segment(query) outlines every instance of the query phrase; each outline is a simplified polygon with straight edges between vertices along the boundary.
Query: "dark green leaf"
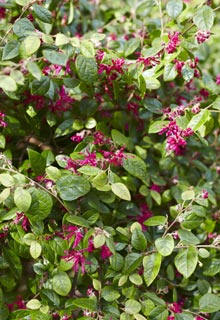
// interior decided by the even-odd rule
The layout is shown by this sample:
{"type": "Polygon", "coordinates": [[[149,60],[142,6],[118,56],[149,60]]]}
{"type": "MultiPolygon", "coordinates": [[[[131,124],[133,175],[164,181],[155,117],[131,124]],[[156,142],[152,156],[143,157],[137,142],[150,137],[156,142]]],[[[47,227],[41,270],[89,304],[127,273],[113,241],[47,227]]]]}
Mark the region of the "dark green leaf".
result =
{"type": "Polygon", "coordinates": [[[36,151],[31,149],[28,149],[28,156],[30,161],[31,167],[31,168],[37,176],[40,175],[41,175],[45,172],[46,162],[46,161],[42,155],[36,151]]]}
{"type": "Polygon", "coordinates": [[[32,35],[34,34],[35,28],[33,24],[26,18],[21,18],[14,23],[13,28],[14,33],[19,37],[23,37],[25,36],[32,35]]]}
{"type": "Polygon", "coordinates": [[[126,171],[132,175],[140,179],[146,179],[147,172],[147,168],[146,164],[142,159],[137,156],[133,154],[127,154],[127,158],[123,161],[123,166],[126,171]]]}
{"type": "Polygon", "coordinates": [[[96,311],[97,309],[97,303],[96,299],[92,298],[79,298],[75,299],[70,299],[66,302],[65,307],[67,308],[73,305],[79,308],[86,309],[92,311],[96,311]]]}
{"type": "Polygon", "coordinates": [[[129,274],[136,270],[141,263],[143,259],[143,256],[141,254],[135,253],[129,253],[125,258],[124,267],[122,271],[123,274],[129,274]]]}
{"type": "Polygon", "coordinates": [[[142,251],[146,250],[147,245],[147,241],[142,231],[136,228],[135,228],[133,232],[132,231],[131,243],[133,247],[137,250],[142,251]]]}
{"type": "Polygon", "coordinates": [[[92,85],[97,79],[97,66],[94,58],[89,58],[85,57],[82,55],[78,55],[76,59],[76,68],[79,78],[84,82],[89,85],[92,85]]]}
{"type": "Polygon", "coordinates": [[[12,59],[17,56],[18,56],[19,52],[19,45],[20,45],[18,41],[14,40],[12,40],[8,42],[5,46],[3,50],[2,60],[8,60],[12,59]]]}
{"type": "Polygon", "coordinates": [[[40,95],[44,95],[49,90],[50,86],[50,78],[46,76],[42,76],[40,80],[35,79],[31,84],[31,93],[33,94],[40,95]]]}
{"type": "Polygon", "coordinates": [[[133,38],[129,39],[125,44],[124,51],[124,56],[126,57],[130,55],[135,52],[135,50],[139,47],[140,43],[140,40],[137,38],[133,38]]]}
{"type": "Polygon", "coordinates": [[[32,201],[31,206],[28,211],[28,216],[29,216],[31,220],[35,221],[44,219],[50,214],[53,203],[51,196],[46,192],[40,189],[38,189],[34,188],[31,193],[32,197],[32,201]]]}
{"type": "Polygon", "coordinates": [[[38,19],[46,23],[49,23],[50,24],[52,20],[52,16],[50,11],[47,9],[39,5],[35,4],[32,6],[33,8],[34,13],[38,19]]]}
{"type": "Polygon", "coordinates": [[[81,176],[66,175],[62,177],[57,181],[57,189],[60,195],[60,196],[63,200],[70,201],[77,199],[82,196],[86,194],[90,191],[90,184],[87,179],[82,176],[81,176]]]}
{"type": "Polygon", "coordinates": [[[66,64],[68,60],[68,56],[65,54],[61,52],[57,52],[52,50],[43,50],[43,54],[44,56],[50,63],[63,66],[66,66],[66,64]]]}

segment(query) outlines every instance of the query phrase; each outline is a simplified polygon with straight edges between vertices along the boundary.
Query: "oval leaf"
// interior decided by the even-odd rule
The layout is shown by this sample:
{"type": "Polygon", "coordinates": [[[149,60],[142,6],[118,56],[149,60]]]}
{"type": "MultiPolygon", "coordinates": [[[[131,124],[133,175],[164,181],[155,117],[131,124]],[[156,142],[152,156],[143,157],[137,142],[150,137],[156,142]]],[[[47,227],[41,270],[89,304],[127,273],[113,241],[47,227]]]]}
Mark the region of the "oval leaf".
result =
{"type": "Polygon", "coordinates": [[[163,256],[168,256],[173,252],[174,246],[174,241],[172,236],[170,235],[164,236],[166,237],[156,239],[155,244],[156,247],[159,253],[163,256]]]}
{"type": "Polygon", "coordinates": [[[57,180],[57,189],[60,195],[60,196],[63,200],[70,201],[77,199],[82,196],[86,194],[90,191],[90,184],[87,180],[87,179],[81,176],[78,176],[66,175],[57,180]]]}
{"type": "Polygon", "coordinates": [[[56,293],[62,296],[67,296],[71,290],[72,286],[71,280],[65,272],[60,271],[60,272],[55,275],[52,279],[52,283],[53,289],[56,293]]]}
{"type": "Polygon", "coordinates": [[[198,259],[198,250],[194,247],[190,247],[186,249],[183,249],[179,252],[175,258],[174,262],[177,269],[185,278],[189,278],[195,270],[197,265],[198,259]]]}
{"type": "Polygon", "coordinates": [[[129,191],[127,187],[122,183],[113,183],[111,186],[111,188],[112,192],[120,198],[124,200],[130,201],[131,200],[131,196],[129,191]]]}
{"type": "Polygon", "coordinates": [[[32,200],[32,198],[29,192],[21,187],[18,188],[17,187],[14,193],[14,201],[18,209],[25,212],[30,208],[32,200]]]}

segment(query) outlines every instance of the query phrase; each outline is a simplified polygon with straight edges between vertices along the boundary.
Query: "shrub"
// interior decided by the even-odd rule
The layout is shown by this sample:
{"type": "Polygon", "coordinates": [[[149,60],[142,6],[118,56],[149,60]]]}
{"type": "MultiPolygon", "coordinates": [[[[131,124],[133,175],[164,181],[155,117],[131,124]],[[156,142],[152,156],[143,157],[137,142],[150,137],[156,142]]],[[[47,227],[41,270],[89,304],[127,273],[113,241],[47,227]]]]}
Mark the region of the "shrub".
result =
{"type": "Polygon", "coordinates": [[[219,157],[220,63],[217,58],[219,26],[218,1],[155,0],[125,1],[69,1],[49,0],[45,1],[1,0],[0,5],[1,26],[0,123],[0,164],[0,238],[1,244],[0,267],[0,320],[50,320],[54,319],[159,320],[220,319],[219,273],[220,269],[219,208],[220,187],[219,183],[220,161],[219,157]]]}

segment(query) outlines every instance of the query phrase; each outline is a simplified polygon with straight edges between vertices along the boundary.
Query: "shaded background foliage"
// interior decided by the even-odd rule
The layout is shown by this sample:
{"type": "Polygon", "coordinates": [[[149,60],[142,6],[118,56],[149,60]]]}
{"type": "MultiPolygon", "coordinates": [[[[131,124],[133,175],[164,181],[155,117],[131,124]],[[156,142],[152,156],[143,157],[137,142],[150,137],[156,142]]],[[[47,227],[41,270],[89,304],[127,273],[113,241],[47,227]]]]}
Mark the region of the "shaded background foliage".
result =
{"type": "Polygon", "coordinates": [[[0,1],[1,64],[0,81],[1,170],[0,177],[0,238],[1,244],[0,267],[0,315],[2,320],[29,319],[33,320],[68,319],[156,319],[183,320],[220,319],[219,276],[220,267],[219,248],[219,119],[220,63],[217,58],[219,26],[218,1],[152,1],[117,1],[34,1],[0,1]]]}

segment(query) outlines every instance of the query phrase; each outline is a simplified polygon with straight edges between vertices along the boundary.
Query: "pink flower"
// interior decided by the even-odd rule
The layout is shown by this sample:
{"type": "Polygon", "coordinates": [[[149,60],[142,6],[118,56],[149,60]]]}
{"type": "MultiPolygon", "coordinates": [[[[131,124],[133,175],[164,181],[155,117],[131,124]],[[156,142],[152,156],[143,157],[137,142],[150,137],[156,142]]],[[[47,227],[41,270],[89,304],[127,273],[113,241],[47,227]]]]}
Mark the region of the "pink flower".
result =
{"type": "Polygon", "coordinates": [[[200,44],[208,40],[210,36],[210,31],[203,31],[199,30],[196,34],[196,39],[198,43],[199,44],[200,44]]]}
{"type": "Polygon", "coordinates": [[[112,253],[106,245],[103,245],[101,248],[101,255],[102,259],[106,259],[112,255],[112,253]]]}
{"type": "Polygon", "coordinates": [[[183,138],[186,137],[190,136],[194,133],[192,129],[191,128],[181,129],[178,126],[176,122],[177,121],[170,121],[170,123],[162,129],[159,133],[160,134],[166,133],[167,139],[167,150],[174,151],[175,155],[179,155],[182,154],[187,143],[186,142],[183,138]]]}
{"type": "Polygon", "coordinates": [[[208,191],[204,189],[203,191],[202,189],[202,197],[203,199],[207,199],[209,195],[208,191]]]}
{"type": "Polygon", "coordinates": [[[102,145],[106,144],[108,145],[112,143],[111,139],[106,137],[105,136],[101,131],[96,131],[94,134],[94,140],[93,144],[98,145],[102,145]]]}
{"type": "Polygon", "coordinates": [[[30,227],[30,223],[28,219],[25,215],[26,214],[22,213],[16,212],[17,217],[12,221],[16,224],[17,224],[21,221],[22,221],[21,225],[23,229],[23,230],[27,232],[28,230],[29,225],[30,227]]]}
{"type": "Polygon", "coordinates": [[[78,251],[72,250],[68,252],[67,253],[67,254],[61,258],[68,262],[71,261],[73,262],[73,270],[74,272],[78,272],[81,266],[81,270],[84,275],[85,271],[85,264],[87,263],[83,254],[80,250],[78,251]]]}
{"type": "Polygon", "coordinates": [[[180,32],[175,31],[171,34],[170,32],[168,36],[168,37],[170,41],[169,42],[165,48],[166,52],[169,54],[174,53],[177,47],[180,43],[180,39],[179,38],[180,32]]]}
{"type": "Polygon", "coordinates": [[[153,184],[150,188],[150,190],[153,190],[158,192],[159,194],[161,191],[161,190],[160,186],[159,186],[155,184],[153,184]]]}
{"type": "Polygon", "coordinates": [[[5,115],[4,113],[0,112],[0,127],[6,127],[7,125],[8,124],[4,121],[5,115]]]}
{"type": "Polygon", "coordinates": [[[7,304],[7,305],[9,309],[9,311],[12,311],[20,309],[26,309],[26,305],[24,301],[21,296],[17,296],[16,301],[12,302],[14,303],[7,304]]]}
{"type": "Polygon", "coordinates": [[[169,310],[173,312],[174,313],[182,313],[182,309],[181,305],[183,304],[174,302],[173,304],[169,305],[169,310]]]}
{"type": "Polygon", "coordinates": [[[220,75],[219,73],[216,77],[216,84],[219,85],[220,85],[220,75]]]}
{"type": "Polygon", "coordinates": [[[85,135],[85,130],[81,131],[83,132],[77,133],[73,136],[70,138],[73,142],[77,142],[78,143],[82,141],[85,135]]]}
{"type": "Polygon", "coordinates": [[[73,237],[75,237],[74,242],[72,248],[73,248],[77,247],[79,243],[84,236],[82,232],[82,228],[79,228],[75,226],[64,226],[63,228],[66,234],[67,233],[69,234],[65,235],[65,240],[70,239],[73,237]]]}

